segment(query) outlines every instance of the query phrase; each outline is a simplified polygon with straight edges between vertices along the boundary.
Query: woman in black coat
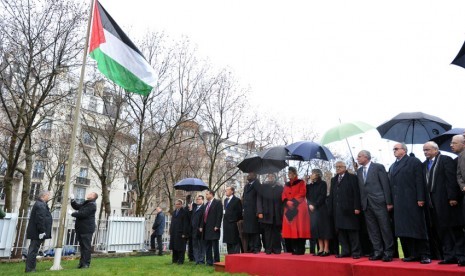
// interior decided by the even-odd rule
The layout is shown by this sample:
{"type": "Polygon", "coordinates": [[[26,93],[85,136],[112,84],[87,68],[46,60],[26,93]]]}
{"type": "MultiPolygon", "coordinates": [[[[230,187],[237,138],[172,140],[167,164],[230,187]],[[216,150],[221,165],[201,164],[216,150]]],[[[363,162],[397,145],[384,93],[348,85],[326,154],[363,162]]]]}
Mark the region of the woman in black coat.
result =
{"type": "Polygon", "coordinates": [[[329,255],[329,239],[333,238],[331,223],[329,213],[326,204],[327,190],[327,186],[326,182],[322,180],[322,171],[319,169],[313,169],[310,178],[310,182],[307,186],[307,192],[306,197],[309,206],[312,238],[318,239],[318,245],[319,251],[314,255],[324,257],[329,255]]]}

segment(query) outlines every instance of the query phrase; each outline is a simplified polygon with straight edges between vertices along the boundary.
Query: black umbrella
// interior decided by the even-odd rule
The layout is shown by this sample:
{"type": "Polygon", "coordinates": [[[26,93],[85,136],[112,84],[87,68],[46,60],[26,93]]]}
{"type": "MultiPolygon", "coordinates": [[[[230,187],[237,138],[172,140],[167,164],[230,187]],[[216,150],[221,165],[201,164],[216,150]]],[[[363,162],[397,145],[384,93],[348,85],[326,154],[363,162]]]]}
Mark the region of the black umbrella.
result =
{"type": "Polygon", "coordinates": [[[287,166],[286,160],[291,160],[293,157],[289,155],[288,151],[286,150],[284,146],[276,146],[264,150],[257,153],[252,154],[248,156],[241,162],[237,166],[240,170],[247,173],[250,172],[254,172],[258,174],[263,174],[277,172],[281,170],[287,166]]]}
{"type": "Polygon", "coordinates": [[[459,52],[455,58],[452,62],[452,64],[465,68],[465,42],[459,52]]]}
{"type": "Polygon", "coordinates": [[[192,191],[202,191],[208,189],[208,187],[201,179],[195,178],[185,178],[174,185],[174,188],[177,190],[192,191]]]}
{"type": "Polygon", "coordinates": [[[439,147],[439,149],[445,151],[452,152],[451,149],[450,145],[453,136],[461,134],[464,134],[465,130],[465,128],[453,128],[431,139],[431,141],[433,141],[437,143],[439,147]]]}
{"type": "Polygon", "coordinates": [[[383,138],[399,142],[403,142],[409,144],[421,144],[426,142],[438,135],[452,128],[451,125],[438,117],[420,112],[407,112],[405,113],[401,113],[377,127],[377,129],[381,136],[383,138]]]}

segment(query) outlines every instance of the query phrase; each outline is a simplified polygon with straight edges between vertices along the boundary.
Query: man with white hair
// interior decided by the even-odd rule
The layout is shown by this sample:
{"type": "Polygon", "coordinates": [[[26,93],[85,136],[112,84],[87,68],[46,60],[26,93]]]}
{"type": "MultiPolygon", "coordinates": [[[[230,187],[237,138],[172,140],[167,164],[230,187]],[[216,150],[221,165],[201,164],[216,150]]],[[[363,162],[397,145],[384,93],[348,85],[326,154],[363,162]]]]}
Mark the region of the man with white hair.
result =
{"type": "Polygon", "coordinates": [[[30,218],[27,229],[26,235],[27,239],[31,239],[30,245],[28,251],[26,262],[26,267],[25,272],[35,272],[36,266],[36,260],[37,254],[41,244],[43,243],[45,239],[51,239],[51,232],[52,224],[53,220],[47,203],[51,196],[50,191],[44,190],[39,193],[39,194],[32,209],[30,214],[30,218]]]}
{"type": "Polygon", "coordinates": [[[456,180],[456,171],[454,159],[446,155],[442,155],[436,142],[429,141],[423,145],[423,149],[426,159],[423,163],[423,174],[426,184],[426,197],[428,209],[431,217],[433,229],[437,231],[442,246],[443,254],[443,259],[438,264],[456,264],[465,262],[464,250],[465,242],[462,229],[464,224],[464,219],[461,212],[460,190],[456,180]]]}

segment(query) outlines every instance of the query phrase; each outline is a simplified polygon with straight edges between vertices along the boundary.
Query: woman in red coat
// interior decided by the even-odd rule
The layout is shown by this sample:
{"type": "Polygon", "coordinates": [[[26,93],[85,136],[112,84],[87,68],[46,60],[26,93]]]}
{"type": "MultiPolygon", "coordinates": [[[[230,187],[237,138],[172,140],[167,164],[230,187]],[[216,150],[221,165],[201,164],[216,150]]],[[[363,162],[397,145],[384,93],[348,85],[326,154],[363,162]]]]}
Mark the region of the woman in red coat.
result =
{"type": "Polygon", "coordinates": [[[284,212],[282,228],[282,236],[286,241],[287,252],[292,252],[293,255],[303,255],[305,252],[305,241],[311,237],[310,232],[310,220],[306,198],[306,183],[304,180],[298,179],[297,171],[295,167],[289,167],[288,175],[290,180],[285,184],[282,196],[282,198],[284,205],[284,212]]]}

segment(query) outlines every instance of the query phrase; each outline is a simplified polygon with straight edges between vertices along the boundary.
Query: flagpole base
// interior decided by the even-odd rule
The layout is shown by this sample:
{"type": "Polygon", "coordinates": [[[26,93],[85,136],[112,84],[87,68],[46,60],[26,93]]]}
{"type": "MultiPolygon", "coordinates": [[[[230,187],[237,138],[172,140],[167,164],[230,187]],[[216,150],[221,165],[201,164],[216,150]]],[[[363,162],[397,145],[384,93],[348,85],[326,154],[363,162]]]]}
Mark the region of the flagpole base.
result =
{"type": "Polygon", "coordinates": [[[49,269],[52,270],[62,270],[61,264],[62,248],[55,248],[55,252],[53,266],[49,269]]]}

